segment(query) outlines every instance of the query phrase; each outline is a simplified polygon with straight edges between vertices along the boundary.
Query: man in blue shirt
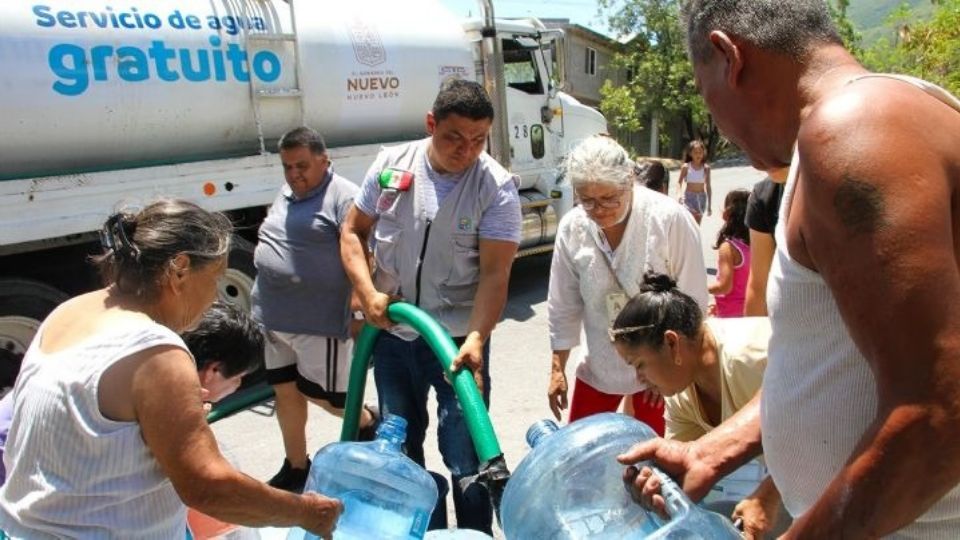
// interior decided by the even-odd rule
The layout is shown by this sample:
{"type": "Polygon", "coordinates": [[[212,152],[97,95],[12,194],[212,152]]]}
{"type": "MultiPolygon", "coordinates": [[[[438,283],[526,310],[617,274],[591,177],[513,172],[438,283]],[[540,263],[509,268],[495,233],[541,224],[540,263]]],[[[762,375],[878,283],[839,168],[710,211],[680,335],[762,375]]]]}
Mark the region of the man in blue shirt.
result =
{"type": "MultiPolygon", "coordinates": [[[[254,260],[258,273],[252,293],[252,316],[265,328],[267,380],[275,389],[277,416],[283,438],[286,457],[280,471],[268,482],[271,486],[295,492],[302,491],[310,465],[307,455],[305,431],[308,399],[332,414],[342,417],[348,381],[351,350],[351,285],[344,272],[339,255],[340,227],[357,191],[355,184],[333,172],[324,141],[319,133],[307,127],[299,127],[283,135],[278,145],[286,183],[281,189],[260,228],[254,260]]],[[[363,409],[361,438],[371,439],[375,417],[370,409],[363,409]]]]}

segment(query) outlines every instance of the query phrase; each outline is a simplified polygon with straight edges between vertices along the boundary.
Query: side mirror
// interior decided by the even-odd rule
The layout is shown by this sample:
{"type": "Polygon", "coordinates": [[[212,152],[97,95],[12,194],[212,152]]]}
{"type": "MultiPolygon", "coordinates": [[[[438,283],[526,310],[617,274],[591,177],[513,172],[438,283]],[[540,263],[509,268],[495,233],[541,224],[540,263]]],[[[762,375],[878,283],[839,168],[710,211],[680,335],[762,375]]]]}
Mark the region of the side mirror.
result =
{"type": "Polygon", "coordinates": [[[554,110],[549,106],[543,106],[540,111],[541,113],[541,119],[543,124],[550,124],[555,115],[554,110]]]}

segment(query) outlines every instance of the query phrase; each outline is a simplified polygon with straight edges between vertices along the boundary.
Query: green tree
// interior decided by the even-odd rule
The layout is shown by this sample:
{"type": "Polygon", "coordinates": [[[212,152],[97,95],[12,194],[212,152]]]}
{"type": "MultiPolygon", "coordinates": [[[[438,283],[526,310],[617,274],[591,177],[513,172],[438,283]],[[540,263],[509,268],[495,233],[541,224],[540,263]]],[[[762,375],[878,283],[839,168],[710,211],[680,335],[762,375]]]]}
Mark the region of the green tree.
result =
{"type": "Polygon", "coordinates": [[[874,71],[897,73],[912,73],[913,68],[905,48],[901,47],[901,41],[904,37],[909,35],[911,24],[915,18],[913,10],[907,2],[903,2],[886,16],[884,25],[887,29],[887,34],[876,39],[872,46],[864,50],[861,59],[865,66],[874,71]]]}
{"type": "Polygon", "coordinates": [[[912,73],[944,87],[955,94],[960,94],[960,0],[943,0],[938,2],[931,19],[907,29],[901,44],[913,67],[912,73]]]}
{"type": "Polygon", "coordinates": [[[910,6],[904,3],[888,17],[887,24],[892,30],[893,39],[883,38],[864,53],[864,63],[874,71],[905,73],[916,76],[938,84],[955,94],[960,94],[960,0],[934,0],[934,11],[928,20],[917,20],[910,6]]]}
{"type": "MultiPolygon", "coordinates": [[[[607,81],[601,89],[601,109],[610,124],[617,132],[642,132],[647,128],[651,118],[658,118],[661,147],[677,149],[693,138],[700,138],[706,142],[711,156],[716,156],[718,147],[722,151],[728,145],[720,135],[695,87],[692,68],[685,49],[684,34],[679,21],[680,0],[599,0],[600,9],[611,11],[609,19],[611,28],[620,35],[631,36],[619,53],[614,56],[613,65],[631,75],[626,84],[620,85],[607,81]]],[[[829,5],[846,44],[854,51],[859,51],[860,36],[847,16],[849,0],[830,0],[829,5]]]]}
{"type": "Polygon", "coordinates": [[[647,128],[651,118],[658,118],[661,148],[677,148],[693,138],[704,138],[711,150],[715,149],[720,136],[695,88],[692,68],[685,50],[683,33],[679,21],[679,2],[675,0],[629,0],[623,3],[612,0],[599,0],[602,9],[611,9],[610,26],[617,34],[631,37],[612,61],[613,65],[630,74],[627,83],[620,85],[607,81],[601,89],[601,109],[610,124],[619,131],[642,132],[647,128]],[[679,125],[679,133],[673,128],[679,125]]]}
{"type": "Polygon", "coordinates": [[[862,38],[852,21],[848,17],[849,0],[832,0],[827,3],[841,37],[848,50],[858,57],[863,56],[863,50],[861,46],[862,38]]]}

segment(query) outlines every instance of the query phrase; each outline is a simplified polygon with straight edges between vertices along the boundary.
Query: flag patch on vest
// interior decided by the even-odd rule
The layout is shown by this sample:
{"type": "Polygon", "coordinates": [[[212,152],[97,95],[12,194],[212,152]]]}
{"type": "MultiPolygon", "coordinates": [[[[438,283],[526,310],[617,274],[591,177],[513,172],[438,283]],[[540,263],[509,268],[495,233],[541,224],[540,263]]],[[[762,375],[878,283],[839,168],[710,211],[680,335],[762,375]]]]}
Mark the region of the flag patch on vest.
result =
{"type": "Polygon", "coordinates": [[[391,189],[402,192],[408,191],[413,182],[414,176],[412,172],[400,169],[392,168],[387,168],[382,171],[379,176],[379,184],[382,189],[391,189]]]}
{"type": "Polygon", "coordinates": [[[394,212],[399,201],[402,193],[408,191],[413,182],[414,176],[412,172],[400,169],[392,168],[385,168],[379,175],[378,180],[381,192],[377,202],[377,212],[381,214],[394,212]]]}
{"type": "Polygon", "coordinates": [[[461,231],[472,231],[472,219],[468,217],[461,217],[458,223],[458,229],[461,231]]]}

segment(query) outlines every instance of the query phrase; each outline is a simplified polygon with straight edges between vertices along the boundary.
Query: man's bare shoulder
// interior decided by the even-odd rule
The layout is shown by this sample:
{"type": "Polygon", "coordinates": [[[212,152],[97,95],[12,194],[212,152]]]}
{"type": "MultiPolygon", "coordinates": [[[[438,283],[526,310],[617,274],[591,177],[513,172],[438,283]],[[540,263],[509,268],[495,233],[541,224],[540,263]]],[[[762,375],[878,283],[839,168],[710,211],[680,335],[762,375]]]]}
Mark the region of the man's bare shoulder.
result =
{"type": "Polygon", "coordinates": [[[960,148],[956,147],[954,134],[960,132],[960,116],[941,102],[910,83],[889,78],[872,77],[846,83],[825,96],[809,109],[802,121],[798,139],[802,176],[810,181],[804,183],[804,194],[814,211],[837,218],[849,233],[873,233],[889,225],[892,216],[903,211],[892,212],[893,205],[935,209],[941,201],[950,199],[950,191],[957,180],[950,180],[948,162],[960,163],[960,148]]]}
{"type": "Polygon", "coordinates": [[[872,173],[882,169],[889,172],[927,166],[917,162],[917,156],[955,152],[960,158],[960,149],[955,149],[955,135],[960,129],[960,115],[919,88],[909,83],[891,78],[870,77],[846,82],[823,96],[806,110],[802,118],[798,138],[798,146],[803,157],[812,158],[813,166],[823,165],[839,175],[841,170],[858,169],[872,177],[883,177],[872,173]]]}
{"type": "MultiPolygon", "coordinates": [[[[801,142],[840,142],[862,135],[902,138],[908,143],[915,145],[925,145],[930,133],[940,128],[954,134],[960,127],[960,115],[920,88],[908,82],[890,77],[871,76],[847,81],[825,94],[807,109],[802,119],[799,134],[801,142]]],[[[896,147],[885,149],[889,152],[900,153],[908,150],[896,147]]]]}

